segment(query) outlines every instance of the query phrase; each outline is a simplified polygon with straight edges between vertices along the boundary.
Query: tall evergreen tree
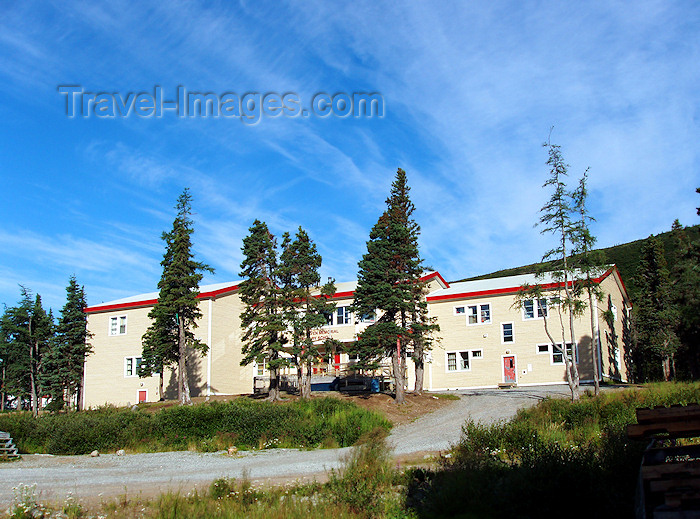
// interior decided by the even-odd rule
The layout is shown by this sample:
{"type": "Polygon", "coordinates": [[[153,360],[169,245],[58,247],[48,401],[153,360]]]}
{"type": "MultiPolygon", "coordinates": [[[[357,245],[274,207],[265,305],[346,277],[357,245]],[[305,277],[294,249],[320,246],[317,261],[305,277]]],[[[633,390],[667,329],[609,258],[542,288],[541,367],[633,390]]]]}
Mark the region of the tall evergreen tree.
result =
{"type": "MultiPolygon", "coordinates": [[[[359,263],[358,283],[354,296],[353,309],[362,316],[379,310],[382,315],[364,331],[355,346],[361,357],[370,358],[380,351],[391,357],[396,389],[396,403],[401,404],[405,399],[404,389],[405,385],[406,353],[409,345],[419,349],[428,345],[427,336],[438,327],[427,316],[427,308],[424,295],[425,283],[422,278],[424,267],[418,248],[418,239],[420,228],[413,218],[414,206],[409,197],[409,189],[405,171],[399,168],[392,186],[390,195],[386,202],[387,208],[371,231],[367,245],[367,252],[359,263]]],[[[422,378],[423,350],[416,368],[422,378]]],[[[423,387],[416,387],[419,392],[423,387]]]]}
{"type": "Polygon", "coordinates": [[[675,256],[674,266],[671,273],[672,285],[672,300],[678,311],[677,327],[676,331],[679,341],[679,346],[676,358],[677,374],[683,378],[700,379],[700,240],[692,242],[677,219],[674,223],[672,233],[675,237],[675,256]]]}
{"type": "Polygon", "coordinates": [[[281,354],[286,343],[286,331],[284,299],[281,291],[280,274],[277,255],[277,247],[275,238],[269,231],[265,223],[256,219],[243,241],[243,259],[240,276],[244,279],[238,291],[245,310],[241,313],[241,325],[244,331],[242,339],[242,366],[248,365],[254,362],[267,365],[271,374],[270,379],[269,399],[274,402],[280,399],[280,369],[288,365],[288,360],[281,354]]]}
{"type": "Polygon", "coordinates": [[[87,316],[83,310],[87,305],[84,288],[78,284],[76,278],[72,275],[66,288],[66,303],[62,309],[56,329],[56,335],[51,344],[46,360],[43,378],[53,401],[60,402],[57,407],[61,408],[64,401],[70,403],[75,401],[77,410],[81,410],[84,367],[85,359],[93,351],[89,340],[91,336],[87,329],[87,316]]]}
{"type": "Polygon", "coordinates": [[[635,378],[637,382],[662,378],[669,381],[674,375],[674,356],[679,342],[675,331],[678,320],[677,310],[671,299],[671,288],[668,270],[662,243],[652,235],[644,244],[641,252],[642,256],[637,271],[636,281],[638,288],[637,297],[633,309],[635,336],[634,354],[635,378]]]}
{"type": "Polygon", "coordinates": [[[160,289],[158,300],[148,315],[152,322],[142,339],[143,352],[139,375],[143,377],[157,373],[161,375],[160,395],[164,394],[162,380],[164,368],[177,364],[178,392],[178,400],[182,405],[191,403],[186,361],[190,353],[205,354],[209,346],[195,338],[193,331],[197,326],[197,321],[202,315],[199,309],[197,298],[204,271],[214,272],[209,266],[194,259],[191,236],[194,231],[192,217],[190,189],[185,188],[179,197],[176,206],[177,214],[171,231],[162,233],[162,238],[167,245],[162,262],[163,272],[157,287],[160,289]]]}
{"type": "Polygon", "coordinates": [[[574,291],[574,269],[569,256],[571,249],[570,243],[576,232],[576,226],[572,221],[573,208],[571,201],[571,194],[567,189],[565,180],[568,175],[568,166],[562,156],[560,146],[547,142],[542,145],[548,150],[548,159],[546,163],[550,169],[548,178],[543,185],[544,188],[551,188],[552,192],[549,199],[540,210],[541,215],[536,226],[542,226],[541,233],[554,235],[558,244],[543,255],[542,262],[551,261],[547,268],[559,285],[554,296],[549,297],[551,305],[543,306],[546,295],[541,286],[537,284],[533,286],[524,285],[518,293],[517,304],[521,305],[524,300],[533,299],[537,302],[539,315],[544,315],[543,323],[552,348],[561,353],[565,364],[565,374],[571,393],[572,401],[579,398],[579,378],[576,339],[574,324],[575,318],[583,312],[583,304],[574,291]],[[556,342],[548,324],[548,314],[553,310],[558,313],[561,333],[561,342],[556,342]],[[571,355],[567,351],[567,344],[571,344],[571,355]],[[564,320],[568,315],[568,330],[564,320]]]}
{"type": "Polygon", "coordinates": [[[593,370],[594,389],[596,396],[600,391],[600,350],[600,336],[594,311],[597,307],[593,301],[603,301],[604,295],[599,284],[592,280],[603,273],[603,268],[605,264],[605,256],[602,251],[593,249],[597,240],[590,230],[589,223],[596,220],[589,214],[587,206],[587,178],[588,170],[586,170],[580,180],[577,188],[572,195],[575,209],[578,214],[578,221],[573,224],[572,240],[574,248],[573,266],[576,270],[578,279],[574,287],[574,294],[577,298],[584,294],[587,298],[590,311],[591,341],[591,358],[593,370]]]}
{"type": "Polygon", "coordinates": [[[327,324],[327,315],[335,310],[335,304],[328,299],[335,293],[335,284],[331,279],[321,289],[320,295],[316,296],[311,294],[320,284],[319,269],[322,263],[321,255],[317,252],[316,245],[300,226],[293,242],[287,232],[283,237],[279,272],[285,310],[285,320],[292,333],[292,353],[298,365],[300,392],[302,398],[311,398],[311,385],[312,363],[322,355],[312,338],[312,331],[327,324]]]}
{"type": "Polygon", "coordinates": [[[41,297],[37,294],[34,298],[27,288],[21,287],[22,299],[16,307],[7,308],[0,323],[0,336],[6,356],[4,360],[7,364],[5,392],[13,394],[21,399],[30,399],[33,414],[38,416],[39,400],[43,393],[41,378],[44,360],[54,333],[54,326],[52,314],[45,311],[41,302],[41,297]]]}
{"type": "Polygon", "coordinates": [[[21,408],[22,401],[31,401],[30,366],[30,358],[29,354],[30,348],[29,325],[32,306],[31,296],[25,288],[21,286],[22,294],[22,299],[18,305],[13,307],[6,307],[0,321],[0,346],[2,354],[3,376],[3,399],[10,395],[17,398],[17,409],[21,408]]]}

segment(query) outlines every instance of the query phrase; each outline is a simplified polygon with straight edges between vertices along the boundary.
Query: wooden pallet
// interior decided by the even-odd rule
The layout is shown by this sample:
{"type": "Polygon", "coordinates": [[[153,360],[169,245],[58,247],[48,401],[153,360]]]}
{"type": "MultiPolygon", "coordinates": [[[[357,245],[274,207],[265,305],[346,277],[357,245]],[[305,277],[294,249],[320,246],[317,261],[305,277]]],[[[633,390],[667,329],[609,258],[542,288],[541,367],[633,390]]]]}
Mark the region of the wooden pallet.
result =
{"type": "Polygon", "coordinates": [[[627,425],[627,434],[630,439],[651,440],[643,456],[640,472],[637,513],[637,518],[666,518],[671,519],[693,517],[700,517],[700,445],[676,445],[676,440],[680,438],[700,437],[700,405],[666,407],[636,410],[638,424],[627,425]]]}

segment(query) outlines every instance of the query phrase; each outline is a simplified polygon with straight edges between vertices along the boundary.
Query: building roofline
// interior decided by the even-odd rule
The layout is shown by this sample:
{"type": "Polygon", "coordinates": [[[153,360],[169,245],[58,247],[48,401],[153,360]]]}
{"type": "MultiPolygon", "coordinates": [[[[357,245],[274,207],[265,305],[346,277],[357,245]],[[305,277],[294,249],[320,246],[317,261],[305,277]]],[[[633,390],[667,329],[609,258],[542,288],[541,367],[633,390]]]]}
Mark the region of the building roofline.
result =
{"type": "MultiPolygon", "coordinates": [[[[429,296],[426,298],[428,302],[432,302],[467,299],[495,295],[500,295],[516,293],[520,290],[522,285],[517,286],[466,292],[452,294],[429,296]]],[[[618,272],[618,278],[622,281],[617,268],[614,264],[600,276],[591,280],[598,284],[610,275],[614,271],[618,272]]],[[[541,288],[545,290],[560,288],[564,286],[563,282],[550,283],[540,284],[541,288]]]]}
{"type": "MultiPolygon", "coordinates": [[[[433,302],[466,299],[516,293],[520,290],[521,286],[517,286],[486,290],[474,291],[452,294],[429,296],[425,299],[429,302],[433,302]]],[[[100,304],[85,308],[84,313],[96,313],[152,306],[157,303],[157,298],[110,304],[100,304]]],[[[217,289],[198,293],[197,299],[214,299],[222,295],[234,292],[240,288],[238,284],[217,289]]],[[[615,271],[616,278],[619,282],[624,293],[625,298],[629,303],[630,299],[624,283],[616,265],[612,265],[600,277],[592,279],[596,283],[600,283],[615,271]]],[[[419,278],[425,282],[436,279],[448,289],[450,284],[436,271],[419,278]]],[[[334,293],[329,299],[345,299],[354,297],[354,290],[334,293]]],[[[563,282],[541,284],[544,291],[563,287],[563,282]]]]}
{"type": "MultiPolygon", "coordinates": [[[[153,306],[157,303],[158,299],[146,299],[134,301],[110,304],[100,304],[84,308],[84,313],[97,313],[116,310],[129,309],[144,307],[153,306]]],[[[197,295],[197,299],[214,299],[219,296],[229,293],[237,291],[240,285],[236,284],[236,285],[225,287],[218,289],[201,292],[197,295]]]]}

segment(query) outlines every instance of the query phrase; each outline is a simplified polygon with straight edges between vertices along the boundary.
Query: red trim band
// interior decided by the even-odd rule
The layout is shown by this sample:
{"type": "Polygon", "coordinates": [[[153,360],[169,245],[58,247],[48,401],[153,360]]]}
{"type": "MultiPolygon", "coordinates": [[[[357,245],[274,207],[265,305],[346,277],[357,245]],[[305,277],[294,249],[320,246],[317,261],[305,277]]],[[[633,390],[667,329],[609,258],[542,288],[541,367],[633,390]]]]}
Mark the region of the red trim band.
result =
{"type": "MultiPolygon", "coordinates": [[[[141,307],[156,305],[158,299],[151,299],[149,300],[145,300],[122,303],[107,305],[98,305],[84,308],[84,313],[95,313],[107,311],[141,307]]],[[[235,285],[230,287],[226,287],[219,289],[198,294],[197,299],[204,299],[215,298],[223,294],[236,291],[239,287],[239,285],[235,285]]]]}

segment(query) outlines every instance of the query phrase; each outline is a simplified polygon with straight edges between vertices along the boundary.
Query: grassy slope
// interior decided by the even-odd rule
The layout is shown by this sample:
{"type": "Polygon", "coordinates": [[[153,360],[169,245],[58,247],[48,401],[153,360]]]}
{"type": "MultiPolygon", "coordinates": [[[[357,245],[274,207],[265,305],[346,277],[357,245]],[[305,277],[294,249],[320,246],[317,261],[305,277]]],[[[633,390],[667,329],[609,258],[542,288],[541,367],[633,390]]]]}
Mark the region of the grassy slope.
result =
{"type": "MultiPolygon", "coordinates": [[[[639,260],[642,245],[647,240],[646,238],[631,242],[601,249],[605,254],[607,263],[617,265],[630,296],[634,299],[636,289],[634,278],[639,260]]],[[[483,275],[454,281],[466,281],[524,274],[533,272],[541,264],[538,263],[506,269],[483,275]]],[[[675,247],[674,241],[670,231],[658,235],[665,247],[667,263],[672,266],[675,247]]],[[[684,229],[691,241],[700,240],[700,224],[684,229]]]]}

